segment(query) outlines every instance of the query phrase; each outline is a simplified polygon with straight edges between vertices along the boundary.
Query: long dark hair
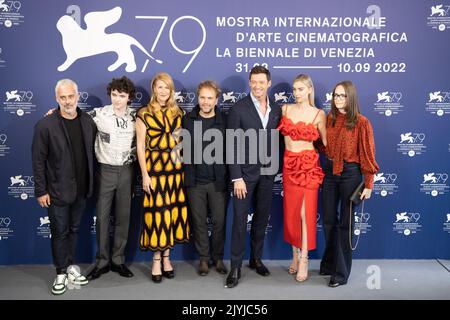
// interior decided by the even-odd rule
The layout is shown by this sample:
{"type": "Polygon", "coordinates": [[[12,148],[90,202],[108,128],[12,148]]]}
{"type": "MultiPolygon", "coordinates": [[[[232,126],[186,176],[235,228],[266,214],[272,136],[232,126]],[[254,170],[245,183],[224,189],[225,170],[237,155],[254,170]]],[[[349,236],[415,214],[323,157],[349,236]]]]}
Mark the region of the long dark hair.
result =
{"type": "Polygon", "coordinates": [[[338,86],[342,86],[344,88],[346,96],[346,104],[345,125],[347,129],[353,129],[355,126],[358,120],[360,112],[359,104],[357,96],[356,89],[352,82],[348,80],[336,84],[333,90],[333,98],[331,102],[331,112],[330,110],[331,118],[331,125],[334,127],[336,120],[337,115],[339,114],[339,110],[335,107],[334,98],[335,91],[338,86]]]}

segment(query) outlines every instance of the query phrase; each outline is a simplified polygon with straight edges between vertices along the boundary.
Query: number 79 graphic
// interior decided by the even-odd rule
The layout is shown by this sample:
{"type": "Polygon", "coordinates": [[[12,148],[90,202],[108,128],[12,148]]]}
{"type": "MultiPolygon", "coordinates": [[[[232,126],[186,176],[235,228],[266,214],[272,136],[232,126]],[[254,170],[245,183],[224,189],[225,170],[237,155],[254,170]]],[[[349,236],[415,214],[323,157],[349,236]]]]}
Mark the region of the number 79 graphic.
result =
{"type": "MultiPolygon", "coordinates": [[[[169,39],[172,46],[176,51],[184,55],[191,55],[190,59],[183,69],[182,73],[185,73],[187,71],[194,60],[203,47],[206,39],[206,30],[204,25],[201,20],[196,17],[192,16],[181,16],[174,21],[171,25],[169,31],[169,39]],[[192,50],[189,51],[180,49],[176,44],[173,35],[173,31],[177,24],[184,20],[194,20],[200,27],[202,31],[202,37],[200,42],[198,46],[192,50]]],[[[151,50],[152,54],[160,39],[162,33],[166,25],[168,20],[168,16],[136,16],[136,19],[161,20],[161,25],[157,35],[152,45],[151,50]]],[[[141,72],[144,72],[146,68],[149,61],[147,60],[142,69],[141,72]]]]}

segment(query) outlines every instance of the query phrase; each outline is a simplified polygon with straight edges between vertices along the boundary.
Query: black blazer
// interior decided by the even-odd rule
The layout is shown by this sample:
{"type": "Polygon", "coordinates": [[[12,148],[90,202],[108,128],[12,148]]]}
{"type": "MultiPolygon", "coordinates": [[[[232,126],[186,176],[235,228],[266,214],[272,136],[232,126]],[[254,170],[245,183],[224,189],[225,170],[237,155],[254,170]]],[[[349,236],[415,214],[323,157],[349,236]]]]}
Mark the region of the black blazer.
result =
{"type": "MultiPolygon", "coordinates": [[[[35,198],[39,197],[48,193],[51,197],[51,201],[57,205],[65,205],[73,203],[76,199],[77,193],[77,188],[73,155],[78,150],[72,150],[67,130],[62,117],[59,110],[42,119],[35,124],[32,146],[32,162],[35,185],[35,198]]],[[[88,175],[89,179],[87,197],[91,196],[93,189],[94,155],[94,145],[97,129],[95,124],[91,117],[77,108],[80,119],[88,163],[88,175]]]]}
{"type": "MultiPolygon", "coordinates": [[[[256,129],[257,144],[250,146],[247,139],[243,152],[245,156],[245,163],[239,164],[237,160],[237,146],[236,141],[227,141],[227,163],[229,164],[230,180],[242,178],[246,181],[256,181],[260,178],[262,164],[259,156],[260,140],[259,129],[264,130],[262,123],[250,94],[237,102],[229,110],[227,121],[227,129],[244,129],[244,135],[247,129],[256,129]],[[256,157],[256,163],[250,163],[250,150],[251,146],[257,152],[255,156],[252,151],[253,157],[256,157]],[[235,158],[231,159],[232,155],[235,158]]],[[[279,133],[276,129],[279,123],[282,114],[281,109],[273,100],[269,100],[271,110],[268,123],[266,127],[267,135],[267,143],[262,145],[269,152],[262,151],[272,157],[272,159],[278,161],[277,165],[279,168],[279,150],[272,150],[273,156],[270,151],[271,139],[271,131],[277,136],[279,142],[279,133]]],[[[243,143],[245,137],[241,136],[241,146],[243,143]]]]}
{"type": "MultiPolygon", "coordinates": [[[[190,133],[191,137],[190,142],[191,158],[189,163],[184,163],[184,187],[191,187],[196,186],[196,172],[194,163],[194,144],[198,143],[202,144],[202,141],[198,141],[199,137],[194,137],[194,122],[200,120],[199,111],[201,110],[197,104],[191,112],[190,112],[183,117],[182,127],[190,133]]],[[[220,111],[216,105],[215,107],[215,114],[213,128],[221,131],[224,139],[223,142],[223,148],[224,156],[221,164],[215,163],[213,165],[214,172],[216,180],[214,184],[216,191],[220,191],[225,190],[227,183],[227,173],[225,161],[225,140],[226,118],[220,111]]],[[[183,140],[184,144],[187,140],[183,140]]],[[[183,150],[185,147],[183,144],[183,150]]]]}

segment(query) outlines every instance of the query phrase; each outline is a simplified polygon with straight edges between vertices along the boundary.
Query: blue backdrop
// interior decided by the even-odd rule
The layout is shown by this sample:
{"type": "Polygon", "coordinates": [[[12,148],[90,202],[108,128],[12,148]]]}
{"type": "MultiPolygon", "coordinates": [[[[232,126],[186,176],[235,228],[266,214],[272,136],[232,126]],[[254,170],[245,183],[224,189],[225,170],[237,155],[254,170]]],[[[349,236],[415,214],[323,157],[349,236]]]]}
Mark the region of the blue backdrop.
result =
{"type": "MultiPolygon", "coordinates": [[[[222,86],[223,94],[218,101],[224,110],[248,93],[248,72],[254,64],[267,64],[273,76],[270,94],[279,104],[292,102],[291,80],[300,73],[308,73],[315,80],[316,104],[328,111],[330,107],[330,93],[335,83],[349,78],[357,87],[363,114],[373,123],[376,145],[376,157],[381,169],[374,186],[373,198],[366,203],[364,212],[357,214],[356,232],[361,235],[355,258],[450,258],[450,204],[448,175],[450,171],[450,138],[448,124],[450,113],[450,78],[448,56],[450,49],[450,2],[396,0],[358,1],[277,1],[272,4],[259,1],[207,1],[203,0],[167,1],[40,1],[3,1],[0,5],[0,190],[0,264],[51,263],[49,222],[46,211],[40,208],[34,198],[30,150],[34,125],[48,109],[55,106],[54,85],[59,78],[71,78],[79,84],[80,106],[85,109],[110,104],[105,87],[112,77],[129,76],[139,88],[133,106],[145,105],[149,99],[149,83],[155,73],[166,70],[174,77],[179,105],[189,111],[196,102],[196,86],[201,80],[214,79],[222,86]]],[[[283,240],[281,176],[277,176],[270,221],[267,231],[264,259],[286,259],[290,257],[291,249],[283,240]]],[[[78,250],[79,261],[91,262],[95,254],[95,211],[92,202],[83,219],[78,250]]],[[[137,181],[127,256],[132,261],[150,260],[150,255],[138,251],[142,190],[137,181]]],[[[174,259],[194,259],[196,255],[192,244],[175,246],[174,259]]],[[[324,247],[320,204],[318,218],[318,249],[310,254],[320,258],[324,247]]],[[[231,227],[231,210],[229,206],[226,251],[228,259],[231,227]]]]}

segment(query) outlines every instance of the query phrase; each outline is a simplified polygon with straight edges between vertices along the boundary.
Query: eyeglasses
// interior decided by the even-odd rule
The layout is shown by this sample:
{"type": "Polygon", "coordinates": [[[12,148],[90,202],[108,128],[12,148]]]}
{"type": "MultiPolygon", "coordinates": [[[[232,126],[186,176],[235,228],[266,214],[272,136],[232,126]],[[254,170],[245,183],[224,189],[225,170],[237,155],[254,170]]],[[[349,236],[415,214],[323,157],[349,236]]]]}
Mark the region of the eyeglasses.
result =
{"type": "Polygon", "coordinates": [[[335,94],[337,93],[333,94],[333,98],[336,99],[343,99],[347,98],[347,95],[345,94],[335,94]]]}

